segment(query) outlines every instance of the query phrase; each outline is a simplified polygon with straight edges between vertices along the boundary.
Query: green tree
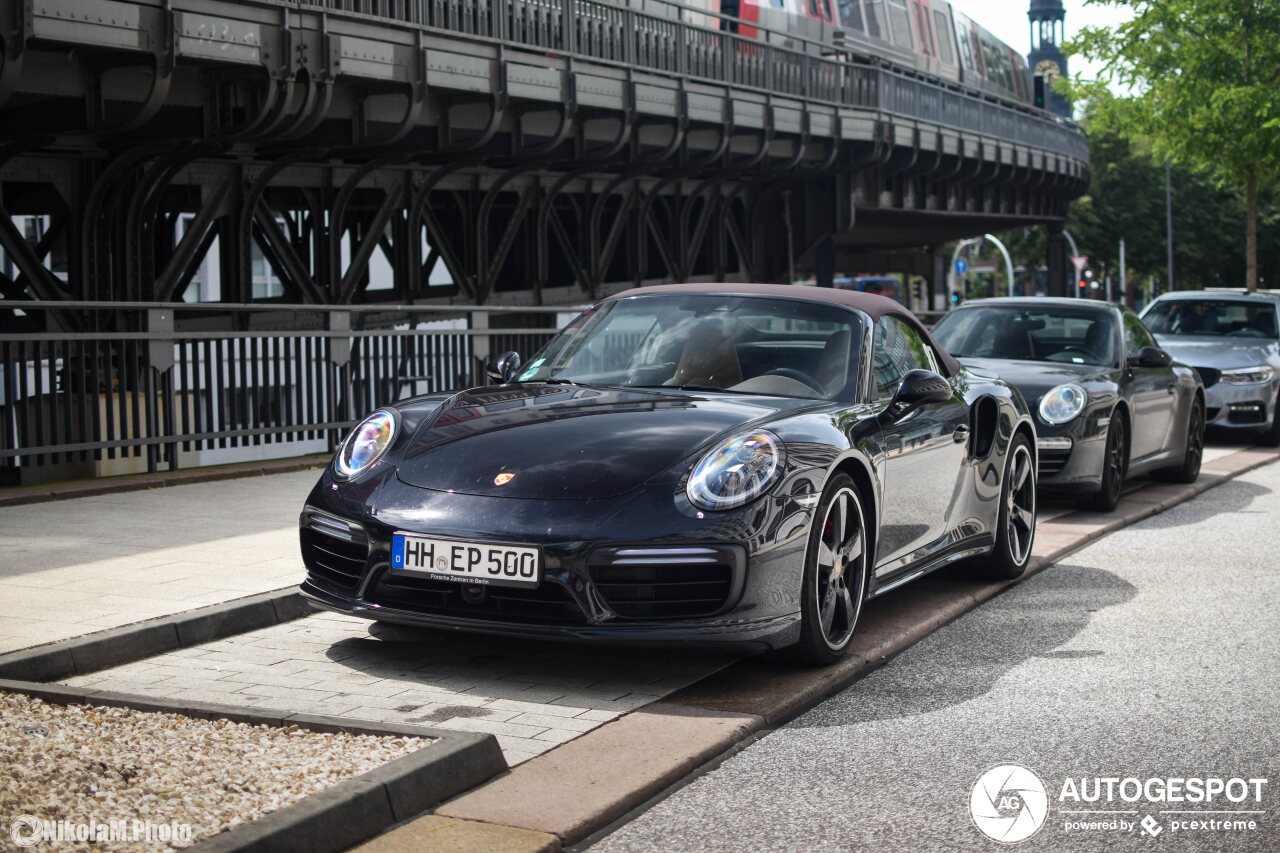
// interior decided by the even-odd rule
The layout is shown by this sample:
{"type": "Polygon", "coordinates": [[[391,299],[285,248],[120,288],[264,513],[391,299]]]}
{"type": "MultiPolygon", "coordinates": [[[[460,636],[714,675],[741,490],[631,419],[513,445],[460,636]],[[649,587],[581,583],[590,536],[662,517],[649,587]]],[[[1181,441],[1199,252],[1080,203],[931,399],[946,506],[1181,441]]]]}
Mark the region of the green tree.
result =
{"type": "Polygon", "coordinates": [[[1074,98],[1088,100],[1094,119],[1132,142],[1147,144],[1159,162],[1165,158],[1192,171],[1210,174],[1222,185],[1243,192],[1245,209],[1246,259],[1245,284],[1252,291],[1258,283],[1258,238],[1260,198],[1280,177],[1280,0],[1085,0],[1090,5],[1128,6],[1134,13],[1131,21],[1114,28],[1086,28],[1069,47],[1070,52],[1104,63],[1098,81],[1077,80],[1069,87],[1074,98]],[[1131,97],[1115,98],[1106,94],[1112,85],[1135,92],[1131,97]]]}

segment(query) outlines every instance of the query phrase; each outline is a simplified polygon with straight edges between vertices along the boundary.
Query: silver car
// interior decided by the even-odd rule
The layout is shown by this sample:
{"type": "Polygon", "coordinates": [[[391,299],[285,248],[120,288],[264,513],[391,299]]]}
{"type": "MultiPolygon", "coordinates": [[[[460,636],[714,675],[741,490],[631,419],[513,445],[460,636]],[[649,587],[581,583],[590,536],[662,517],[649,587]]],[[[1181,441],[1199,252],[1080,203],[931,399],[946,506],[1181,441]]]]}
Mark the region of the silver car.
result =
{"type": "Polygon", "coordinates": [[[1153,301],[1141,315],[1161,346],[1177,360],[1199,370],[1206,390],[1206,418],[1211,427],[1260,433],[1259,443],[1274,447],[1280,443],[1280,296],[1217,291],[1191,291],[1166,294],[1153,301]]]}

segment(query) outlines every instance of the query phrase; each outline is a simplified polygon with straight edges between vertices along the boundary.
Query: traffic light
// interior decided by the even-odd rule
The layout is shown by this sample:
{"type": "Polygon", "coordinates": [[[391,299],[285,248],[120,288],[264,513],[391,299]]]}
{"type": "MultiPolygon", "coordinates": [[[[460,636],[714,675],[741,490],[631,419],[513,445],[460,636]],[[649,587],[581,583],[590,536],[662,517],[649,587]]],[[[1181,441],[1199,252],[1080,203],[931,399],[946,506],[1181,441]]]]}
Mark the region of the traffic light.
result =
{"type": "Polygon", "coordinates": [[[1043,75],[1034,75],[1034,106],[1043,110],[1046,106],[1046,81],[1043,75]]]}
{"type": "Polygon", "coordinates": [[[1084,290],[1088,288],[1088,283],[1086,279],[1082,278],[1078,282],[1078,286],[1080,290],[1084,290]]]}
{"type": "Polygon", "coordinates": [[[951,303],[953,306],[961,304],[962,298],[960,292],[956,291],[951,294],[950,299],[951,303]]]}

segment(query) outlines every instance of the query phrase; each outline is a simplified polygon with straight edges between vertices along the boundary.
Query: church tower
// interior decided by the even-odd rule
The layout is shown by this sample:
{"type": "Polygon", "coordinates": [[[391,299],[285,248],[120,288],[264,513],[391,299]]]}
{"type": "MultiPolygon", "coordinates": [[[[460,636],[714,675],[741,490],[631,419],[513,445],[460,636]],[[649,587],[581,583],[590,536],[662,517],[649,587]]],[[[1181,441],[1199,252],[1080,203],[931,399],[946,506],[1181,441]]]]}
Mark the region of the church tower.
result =
{"type": "Polygon", "coordinates": [[[1064,38],[1065,9],[1061,0],[1031,0],[1029,14],[1031,37],[1031,52],[1028,58],[1033,75],[1043,76],[1046,81],[1046,109],[1068,118],[1072,116],[1071,105],[1064,96],[1052,90],[1053,81],[1068,74],[1067,60],[1061,49],[1064,38]]]}

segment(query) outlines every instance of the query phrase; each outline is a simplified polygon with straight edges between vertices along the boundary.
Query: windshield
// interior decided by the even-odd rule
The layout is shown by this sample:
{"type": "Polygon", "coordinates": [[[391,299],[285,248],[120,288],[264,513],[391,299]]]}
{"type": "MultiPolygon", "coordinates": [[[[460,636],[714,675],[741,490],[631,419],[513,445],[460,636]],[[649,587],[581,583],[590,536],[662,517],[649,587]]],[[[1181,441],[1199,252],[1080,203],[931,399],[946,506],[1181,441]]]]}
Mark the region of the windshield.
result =
{"type": "Polygon", "coordinates": [[[1154,334],[1247,337],[1278,340],[1276,310],[1274,305],[1225,300],[1178,300],[1156,301],[1142,317],[1154,334]]]}
{"type": "Polygon", "coordinates": [[[517,382],[569,381],[587,384],[633,387],[666,387],[817,399],[848,399],[857,377],[863,315],[839,307],[796,300],[710,294],[653,294],[602,303],[579,316],[529,362],[517,382]]]}
{"type": "Polygon", "coordinates": [[[936,340],[953,356],[1109,366],[1116,363],[1116,328],[1113,314],[1108,311],[1051,307],[990,306],[959,309],[946,316],[933,330],[936,340]]]}

